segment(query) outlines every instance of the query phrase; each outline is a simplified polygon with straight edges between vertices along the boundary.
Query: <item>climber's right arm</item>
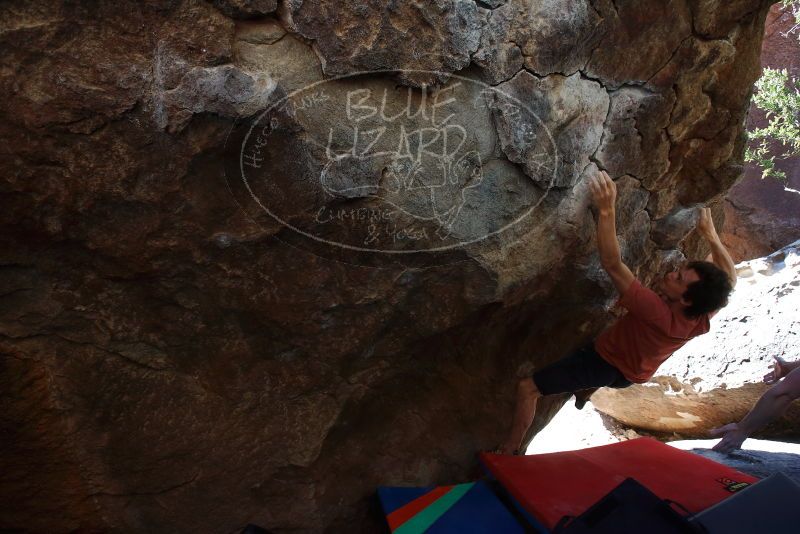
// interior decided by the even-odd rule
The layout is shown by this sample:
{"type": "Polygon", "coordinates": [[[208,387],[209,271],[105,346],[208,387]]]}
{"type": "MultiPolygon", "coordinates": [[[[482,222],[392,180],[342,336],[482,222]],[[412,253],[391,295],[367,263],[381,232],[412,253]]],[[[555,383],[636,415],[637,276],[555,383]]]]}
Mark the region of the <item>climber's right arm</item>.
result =
{"type": "Polygon", "coordinates": [[[618,240],[616,235],[615,216],[616,186],[605,171],[599,171],[596,175],[589,179],[589,186],[596,206],[598,210],[597,231],[597,241],[601,264],[610,277],[620,295],[624,295],[635,279],[634,275],[622,261],[618,240]]]}

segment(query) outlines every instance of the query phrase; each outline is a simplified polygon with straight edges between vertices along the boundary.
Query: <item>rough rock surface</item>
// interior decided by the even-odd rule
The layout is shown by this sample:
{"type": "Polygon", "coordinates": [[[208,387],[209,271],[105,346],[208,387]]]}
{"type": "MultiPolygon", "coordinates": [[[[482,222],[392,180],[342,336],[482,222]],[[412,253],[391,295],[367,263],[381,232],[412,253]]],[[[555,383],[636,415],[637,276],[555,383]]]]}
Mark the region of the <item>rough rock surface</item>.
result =
{"type": "MultiPolygon", "coordinates": [[[[800,241],[765,258],[742,263],[737,266],[739,280],[728,305],[713,318],[711,332],[692,340],[672,356],[649,382],[620,390],[602,389],[592,397],[595,407],[626,425],[655,432],[674,432],[684,436],[701,437],[711,428],[740,420],[769,386],[763,384],[762,377],[767,373],[775,355],[780,355],[791,362],[800,359],[800,316],[797,305],[800,292],[800,241]]],[[[800,440],[800,403],[791,405],[782,419],[769,426],[758,435],[800,440]]]]}
{"type": "Polygon", "coordinates": [[[359,2],[337,2],[294,0],[286,0],[282,6],[282,14],[288,28],[313,41],[315,51],[319,56],[326,75],[339,75],[360,71],[404,69],[398,76],[400,80],[417,85],[438,83],[446,80],[449,73],[464,68],[469,64],[471,55],[478,48],[483,20],[478,5],[472,0],[446,0],[394,2],[389,4],[380,0],[370,0],[359,2]]]}
{"type": "MultiPolygon", "coordinates": [[[[800,164],[800,157],[777,161],[777,167],[784,171],[788,180],[784,183],[772,178],[761,180],[761,170],[749,164],[745,165],[743,178],[731,189],[724,202],[725,221],[720,235],[737,262],[764,256],[800,238],[800,164]]],[[[767,18],[761,56],[761,66],[788,70],[795,79],[800,78],[800,40],[797,33],[785,35],[794,25],[794,17],[790,9],[776,3],[771,9],[767,18]]],[[[763,113],[753,106],[748,119],[748,129],[767,126],[767,121],[763,113]]]]}
{"type": "Polygon", "coordinates": [[[576,73],[568,77],[556,74],[541,79],[523,70],[510,81],[498,85],[499,90],[528,105],[532,113],[509,113],[508,106],[497,105],[495,117],[501,149],[509,160],[522,165],[527,175],[543,188],[573,186],[589,163],[589,159],[598,149],[609,104],[609,96],[599,83],[581,77],[576,73]],[[558,154],[553,163],[555,169],[548,167],[551,161],[543,162],[543,155],[547,155],[549,151],[554,151],[558,154]],[[543,126],[550,135],[537,137],[525,135],[529,132],[533,134],[543,126]]]}
{"type": "MultiPolygon", "coordinates": [[[[0,177],[0,497],[0,530],[231,532],[251,521],[279,532],[372,532],[382,521],[369,499],[378,484],[419,485],[467,480],[479,449],[496,445],[510,420],[514,375],[558,358],[608,325],[613,291],[597,260],[585,178],[598,168],[608,169],[620,185],[619,231],[626,260],[646,282],[681,252],[702,253],[682,210],[700,202],[717,202],[741,173],[742,131],[769,2],[678,1],[674,2],[462,0],[377,2],[285,1],[64,2],[19,0],[0,3],[0,177]]],[[[564,398],[544,402],[537,429],[564,398]]]]}
{"type": "Polygon", "coordinates": [[[276,11],[278,4],[278,0],[213,0],[214,5],[227,16],[234,18],[257,18],[276,11]]]}

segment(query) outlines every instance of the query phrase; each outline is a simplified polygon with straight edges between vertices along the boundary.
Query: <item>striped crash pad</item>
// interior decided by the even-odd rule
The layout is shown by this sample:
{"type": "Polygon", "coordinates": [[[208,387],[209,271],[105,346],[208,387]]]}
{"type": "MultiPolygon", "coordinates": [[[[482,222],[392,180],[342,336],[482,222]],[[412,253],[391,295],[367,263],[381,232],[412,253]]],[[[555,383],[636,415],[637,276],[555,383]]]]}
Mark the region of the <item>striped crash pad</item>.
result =
{"type": "Polygon", "coordinates": [[[432,487],[378,487],[378,495],[392,533],[397,534],[409,534],[426,533],[430,534],[495,533],[523,534],[525,530],[484,481],[478,481],[459,485],[432,487]]]}
{"type": "Polygon", "coordinates": [[[522,508],[550,529],[565,515],[578,516],[617,486],[628,476],[635,479],[661,498],[675,501],[692,513],[697,513],[727,498],[732,492],[758,480],[758,479],[693,453],[677,449],[651,438],[639,438],[613,444],[573,451],[522,456],[510,456],[481,453],[479,458],[487,469],[522,508]]]}

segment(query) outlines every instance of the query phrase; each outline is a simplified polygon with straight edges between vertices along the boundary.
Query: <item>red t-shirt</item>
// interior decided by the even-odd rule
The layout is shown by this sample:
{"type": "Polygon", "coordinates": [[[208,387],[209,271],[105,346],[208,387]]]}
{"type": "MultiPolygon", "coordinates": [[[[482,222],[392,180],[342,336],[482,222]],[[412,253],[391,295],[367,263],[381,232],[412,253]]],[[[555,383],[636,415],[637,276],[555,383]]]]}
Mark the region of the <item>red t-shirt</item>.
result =
{"type": "Polygon", "coordinates": [[[694,337],[708,332],[710,327],[710,315],[706,314],[694,319],[686,318],[681,311],[672,309],[666,302],[653,291],[643,286],[638,280],[634,280],[619,302],[628,312],[595,340],[595,348],[602,358],[619,370],[630,382],[643,383],[650,379],[659,367],[672,353],[694,337]]]}

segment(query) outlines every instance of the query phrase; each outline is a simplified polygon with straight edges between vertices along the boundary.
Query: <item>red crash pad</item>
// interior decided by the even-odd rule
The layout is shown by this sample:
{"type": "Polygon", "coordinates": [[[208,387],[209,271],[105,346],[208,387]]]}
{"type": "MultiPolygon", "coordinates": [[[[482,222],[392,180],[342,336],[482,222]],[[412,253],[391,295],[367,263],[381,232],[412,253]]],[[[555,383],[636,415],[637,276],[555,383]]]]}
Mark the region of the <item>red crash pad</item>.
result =
{"type": "Polygon", "coordinates": [[[758,479],[698,455],[671,447],[651,438],[640,438],[613,444],[573,451],[522,456],[510,456],[481,453],[480,458],[486,467],[520,505],[548,528],[552,528],[565,515],[578,516],[628,477],[634,478],[661,498],[675,501],[693,513],[699,512],[723,500],[736,490],[758,479]]]}

